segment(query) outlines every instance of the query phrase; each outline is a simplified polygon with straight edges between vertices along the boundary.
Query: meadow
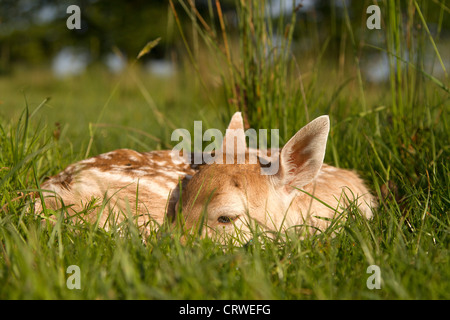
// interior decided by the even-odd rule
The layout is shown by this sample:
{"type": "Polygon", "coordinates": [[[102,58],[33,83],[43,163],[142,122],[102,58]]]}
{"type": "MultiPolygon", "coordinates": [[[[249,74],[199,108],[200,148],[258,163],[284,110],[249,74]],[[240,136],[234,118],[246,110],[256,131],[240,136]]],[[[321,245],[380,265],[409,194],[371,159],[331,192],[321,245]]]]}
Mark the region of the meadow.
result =
{"type": "Polygon", "coordinates": [[[362,20],[358,28],[350,24],[349,12],[344,8],[342,22],[333,24],[324,36],[319,22],[291,15],[268,22],[261,1],[237,1],[239,22],[233,32],[227,29],[229,24],[216,8],[203,20],[189,1],[178,1],[179,6],[169,5],[168,10],[172,15],[171,26],[181,39],[176,74],[164,77],[145,72],[134,58],[121,73],[113,74],[100,65],[92,65],[82,75],[57,79],[45,65],[39,68],[17,67],[9,74],[0,76],[0,299],[450,299],[450,293],[450,208],[449,131],[450,91],[445,59],[450,56],[449,39],[439,32],[450,11],[442,2],[398,1],[380,1],[383,14],[381,30],[368,30],[365,26],[365,11],[355,17],[362,20]],[[166,225],[143,241],[132,220],[125,223],[122,233],[104,230],[95,225],[77,224],[63,216],[55,225],[44,223],[33,214],[31,192],[37,191],[46,177],[56,174],[75,161],[119,148],[128,148],[143,151],[172,148],[171,133],[177,128],[193,129],[193,120],[203,120],[203,128],[225,129],[233,111],[244,111],[252,128],[280,128],[281,146],[307,122],[322,114],[330,115],[331,127],[325,162],[338,167],[355,169],[364,178],[380,202],[371,221],[361,218],[357,210],[350,208],[340,233],[333,237],[329,231],[302,239],[291,232],[273,240],[255,230],[254,240],[241,247],[222,245],[193,236],[181,244],[182,233],[166,225]],[[380,52],[386,56],[388,72],[386,81],[370,83],[362,65],[380,52]],[[81,289],[68,290],[66,270],[76,264],[81,270],[81,289]],[[381,273],[381,289],[369,289],[367,285],[370,265],[377,265],[381,273]],[[186,29],[179,24],[180,15],[190,19],[192,28],[186,29]],[[438,32],[432,34],[426,26],[435,18],[438,32]],[[297,40],[308,39],[306,50],[297,40]]]}

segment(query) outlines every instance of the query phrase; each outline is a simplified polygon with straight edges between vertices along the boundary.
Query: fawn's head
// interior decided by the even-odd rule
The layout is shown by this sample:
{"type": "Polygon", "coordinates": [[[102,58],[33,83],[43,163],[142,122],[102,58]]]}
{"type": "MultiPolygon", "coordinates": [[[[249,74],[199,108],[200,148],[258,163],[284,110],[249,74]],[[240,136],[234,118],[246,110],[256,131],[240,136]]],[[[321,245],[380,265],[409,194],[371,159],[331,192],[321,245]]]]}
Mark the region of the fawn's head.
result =
{"type": "MultiPolygon", "coordinates": [[[[209,235],[233,234],[237,230],[243,231],[243,235],[250,231],[255,222],[264,229],[274,231],[278,230],[283,223],[285,215],[297,192],[296,188],[301,188],[310,183],[315,178],[322,166],[325,153],[326,143],[329,130],[329,116],[323,116],[314,120],[297,132],[286,144],[281,150],[277,157],[271,159],[277,162],[278,171],[271,175],[261,175],[262,160],[255,163],[249,161],[251,153],[248,149],[245,154],[245,163],[234,163],[228,164],[223,160],[223,164],[213,163],[204,166],[195,174],[182,191],[177,207],[181,209],[187,229],[200,225],[207,227],[202,229],[209,235]]],[[[231,143],[226,134],[222,150],[226,150],[226,143],[231,143]]]]}

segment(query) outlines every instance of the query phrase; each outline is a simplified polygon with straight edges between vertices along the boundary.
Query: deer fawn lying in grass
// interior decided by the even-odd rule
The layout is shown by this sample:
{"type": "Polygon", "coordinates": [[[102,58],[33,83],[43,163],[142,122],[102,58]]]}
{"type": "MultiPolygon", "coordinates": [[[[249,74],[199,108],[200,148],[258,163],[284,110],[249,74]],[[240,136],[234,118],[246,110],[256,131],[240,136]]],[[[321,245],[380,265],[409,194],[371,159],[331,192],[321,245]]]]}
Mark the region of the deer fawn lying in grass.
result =
{"type": "MultiPolygon", "coordinates": [[[[165,150],[146,152],[139,152],[127,149],[119,149],[84,160],[70,165],[63,171],[45,181],[41,186],[45,207],[54,210],[64,207],[69,216],[81,222],[86,221],[97,224],[107,230],[112,225],[118,225],[130,215],[144,234],[148,234],[150,230],[156,230],[163,222],[168,211],[173,213],[175,204],[178,198],[179,186],[184,184],[198,170],[198,166],[185,161],[173,161],[172,150],[165,150]]],[[[242,127],[242,119],[240,113],[236,113],[230,122],[228,129],[242,127]]],[[[41,199],[37,199],[35,206],[35,213],[42,214],[43,206],[41,199]]],[[[184,160],[179,158],[175,160],[184,160]]]]}
{"type": "MultiPolygon", "coordinates": [[[[329,116],[321,116],[308,124],[300,130],[290,139],[273,160],[278,162],[278,173],[271,175],[261,175],[261,163],[252,164],[248,163],[249,155],[246,151],[246,163],[220,164],[214,163],[203,166],[187,183],[176,206],[176,212],[182,212],[187,230],[193,230],[202,222],[207,226],[199,230],[205,235],[219,237],[239,234],[245,242],[255,221],[265,231],[283,232],[289,228],[299,229],[311,233],[325,230],[335,218],[339,217],[350,206],[357,205],[362,215],[368,218],[372,218],[372,208],[376,206],[375,199],[355,172],[323,164],[329,128],[329,116]]],[[[229,141],[225,135],[223,151],[229,141]]]]}

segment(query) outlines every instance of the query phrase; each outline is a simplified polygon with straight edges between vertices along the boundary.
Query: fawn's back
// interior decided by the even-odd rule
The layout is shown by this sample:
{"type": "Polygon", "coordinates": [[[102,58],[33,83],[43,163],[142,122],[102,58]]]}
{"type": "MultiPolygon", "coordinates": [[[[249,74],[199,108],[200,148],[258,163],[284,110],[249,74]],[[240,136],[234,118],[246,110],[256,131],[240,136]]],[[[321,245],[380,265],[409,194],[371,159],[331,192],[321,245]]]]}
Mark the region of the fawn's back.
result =
{"type": "MultiPolygon", "coordinates": [[[[153,221],[159,224],[163,223],[167,207],[172,205],[177,195],[172,193],[176,188],[178,183],[186,177],[195,173],[194,169],[187,163],[172,161],[171,150],[152,151],[143,153],[127,149],[119,149],[90,158],[70,165],[63,171],[47,180],[41,185],[41,189],[48,190],[43,192],[46,207],[54,209],[60,208],[63,204],[68,207],[68,211],[75,215],[84,210],[89,203],[96,200],[97,210],[88,210],[87,215],[80,217],[94,223],[98,217],[99,210],[103,210],[100,220],[100,225],[107,227],[107,218],[113,219],[108,223],[119,223],[125,219],[129,212],[136,219],[139,226],[144,226],[148,229],[153,221]],[[108,215],[113,211],[114,215],[108,215]]],[[[38,200],[35,207],[35,212],[42,212],[42,203],[38,200]]]]}

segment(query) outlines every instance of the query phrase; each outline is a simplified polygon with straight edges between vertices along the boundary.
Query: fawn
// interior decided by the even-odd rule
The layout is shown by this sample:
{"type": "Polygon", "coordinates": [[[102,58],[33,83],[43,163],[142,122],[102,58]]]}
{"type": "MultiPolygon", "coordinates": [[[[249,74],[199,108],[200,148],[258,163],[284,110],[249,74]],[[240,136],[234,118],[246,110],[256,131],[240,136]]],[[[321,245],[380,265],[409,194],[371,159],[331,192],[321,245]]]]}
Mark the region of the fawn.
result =
{"type": "MultiPolygon", "coordinates": [[[[279,152],[275,149],[271,156],[271,161],[277,161],[278,172],[268,175],[261,174],[263,162],[249,163],[249,151],[245,152],[246,163],[219,164],[213,163],[201,167],[198,172],[187,182],[175,207],[175,213],[182,212],[187,231],[199,226],[199,222],[204,224],[200,230],[203,235],[213,236],[225,241],[227,235],[237,235],[246,241],[255,222],[264,230],[271,232],[285,231],[290,228],[303,231],[307,234],[323,231],[329,226],[332,220],[345,213],[345,209],[352,205],[357,206],[362,215],[368,218],[372,218],[372,208],[376,207],[376,201],[361,179],[355,172],[330,166],[323,163],[330,124],[328,116],[321,116],[308,124],[297,132],[279,152]]],[[[229,141],[226,134],[222,150],[227,150],[226,145],[229,141]]],[[[241,139],[245,142],[245,136],[241,135],[241,139]]]]}
{"type": "MultiPolygon", "coordinates": [[[[112,224],[118,224],[126,219],[128,211],[136,221],[139,228],[143,228],[144,234],[148,234],[151,229],[157,229],[164,221],[167,212],[173,213],[180,186],[185,185],[187,181],[198,170],[199,166],[187,161],[185,155],[174,155],[173,150],[163,150],[147,152],[139,152],[128,149],[119,149],[83,160],[70,165],[63,171],[45,181],[41,186],[45,207],[55,210],[64,206],[68,214],[81,221],[98,222],[100,226],[107,229],[112,224]]],[[[242,117],[237,112],[231,119],[228,129],[242,127],[242,117]]],[[[35,213],[42,213],[44,207],[40,198],[35,203],[35,213]]]]}

